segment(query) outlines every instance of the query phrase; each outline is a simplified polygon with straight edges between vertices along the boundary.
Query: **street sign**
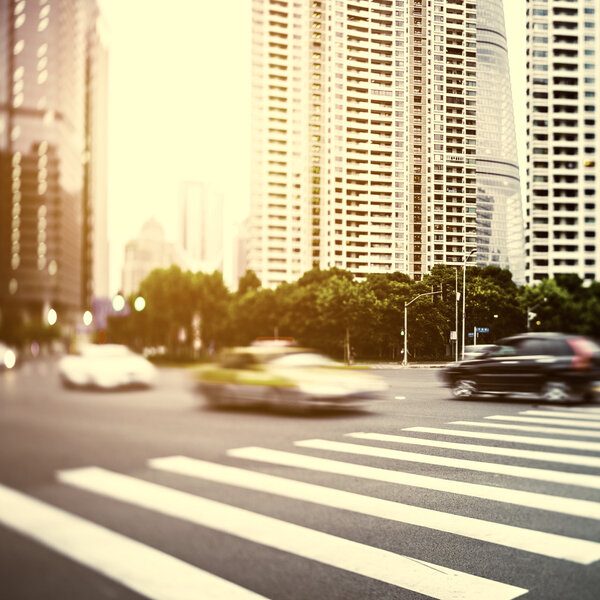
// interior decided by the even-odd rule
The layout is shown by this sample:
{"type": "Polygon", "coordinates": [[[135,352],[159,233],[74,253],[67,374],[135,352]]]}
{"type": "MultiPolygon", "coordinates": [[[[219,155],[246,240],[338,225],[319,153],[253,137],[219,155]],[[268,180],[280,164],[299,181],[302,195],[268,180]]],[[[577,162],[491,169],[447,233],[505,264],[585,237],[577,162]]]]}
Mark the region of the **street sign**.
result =
{"type": "Polygon", "coordinates": [[[487,327],[477,327],[475,328],[477,333],[487,333],[489,332],[489,328],[487,327]]]}
{"type": "Polygon", "coordinates": [[[456,332],[457,331],[453,330],[451,331],[450,332],[450,340],[456,340],[457,338],[456,332]]]}
{"type": "Polygon", "coordinates": [[[468,336],[469,338],[473,338],[475,334],[472,332],[468,332],[468,336]]]}

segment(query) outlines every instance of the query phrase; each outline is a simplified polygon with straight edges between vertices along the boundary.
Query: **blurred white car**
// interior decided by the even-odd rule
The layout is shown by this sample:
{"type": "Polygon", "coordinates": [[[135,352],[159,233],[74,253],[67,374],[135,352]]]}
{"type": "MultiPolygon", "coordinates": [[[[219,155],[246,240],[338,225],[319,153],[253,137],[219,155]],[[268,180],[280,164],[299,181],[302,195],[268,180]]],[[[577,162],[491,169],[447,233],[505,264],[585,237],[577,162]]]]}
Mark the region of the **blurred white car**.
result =
{"type": "Polygon", "coordinates": [[[152,386],[156,380],[157,370],[147,359],[133,352],[124,345],[110,344],[88,344],[81,346],[77,354],[63,356],[58,363],[58,371],[62,382],[66,387],[81,386],[90,386],[105,389],[112,389],[127,386],[152,386]]]}
{"type": "Polygon", "coordinates": [[[0,341],[0,370],[7,369],[11,369],[15,366],[16,362],[16,355],[15,351],[5,344],[0,341]]]}

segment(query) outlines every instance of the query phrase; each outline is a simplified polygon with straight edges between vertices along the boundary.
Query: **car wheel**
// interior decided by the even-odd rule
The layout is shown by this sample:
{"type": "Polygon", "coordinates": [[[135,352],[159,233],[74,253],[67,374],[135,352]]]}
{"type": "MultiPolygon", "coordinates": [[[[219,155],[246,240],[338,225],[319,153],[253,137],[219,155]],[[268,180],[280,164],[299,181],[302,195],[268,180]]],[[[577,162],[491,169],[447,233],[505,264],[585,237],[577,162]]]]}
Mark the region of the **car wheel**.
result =
{"type": "Polygon", "coordinates": [[[226,403],[225,400],[225,395],[223,392],[222,386],[218,385],[211,385],[209,386],[203,386],[202,391],[206,404],[212,408],[217,408],[224,407],[226,403]]]}
{"type": "Polygon", "coordinates": [[[575,397],[570,386],[564,382],[558,381],[548,381],[542,386],[541,395],[543,400],[549,402],[557,402],[561,403],[578,401],[578,398],[575,397]]]}
{"type": "Polygon", "coordinates": [[[476,385],[474,381],[466,379],[458,379],[453,382],[452,388],[452,392],[454,397],[458,399],[470,399],[476,397],[476,385]]]}

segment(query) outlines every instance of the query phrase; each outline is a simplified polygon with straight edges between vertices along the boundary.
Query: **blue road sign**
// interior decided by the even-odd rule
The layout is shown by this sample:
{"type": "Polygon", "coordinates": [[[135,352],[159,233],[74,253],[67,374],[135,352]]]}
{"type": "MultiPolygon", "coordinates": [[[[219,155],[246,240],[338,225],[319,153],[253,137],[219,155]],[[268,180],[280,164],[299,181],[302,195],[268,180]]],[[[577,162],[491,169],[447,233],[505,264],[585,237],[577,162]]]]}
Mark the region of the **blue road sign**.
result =
{"type": "Polygon", "coordinates": [[[473,338],[474,337],[474,333],[473,332],[469,332],[468,335],[469,338],[473,338]]]}
{"type": "Polygon", "coordinates": [[[477,333],[487,333],[489,332],[489,328],[487,327],[477,327],[475,328],[477,333]]]}

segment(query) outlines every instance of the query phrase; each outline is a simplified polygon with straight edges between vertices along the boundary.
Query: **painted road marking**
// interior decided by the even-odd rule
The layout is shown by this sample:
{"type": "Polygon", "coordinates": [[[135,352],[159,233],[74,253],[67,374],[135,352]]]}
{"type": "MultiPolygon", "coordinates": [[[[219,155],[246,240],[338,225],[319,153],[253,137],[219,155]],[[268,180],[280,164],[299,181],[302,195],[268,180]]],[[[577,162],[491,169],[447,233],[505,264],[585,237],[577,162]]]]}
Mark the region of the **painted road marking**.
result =
{"type": "Polygon", "coordinates": [[[563,411],[557,411],[529,410],[519,412],[520,415],[543,416],[553,419],[557,417],[563,417],[581,420],[600,421],[600,414],[579,413],[563,411]]]}
{"type": "MultiPolygon", "coordinates": [[[[484,439],[519,443],[523,444],[544,446],[598,452],[600,451],[600,443],[577,440],[564,440],[552,438],[541,438],[525,436],[484,432],[474,432],[468,431],[426,427],[412,427],[404,429],[404,431],[410,431],[445,435],[479,439],[484,439]]],[[[588,457],[577,456],[577,458],[586,458],[588,457]]]]}
{"type": "Polygon", "coordinates": [[[181,560],[72,514],[11,489],[0,485],[0,523],[93,570],[151,599],[162,600],[197,600],[200,589],[204,598],[215,600],[258,600],[264,597],[204,571],[181,560]]]}
{"type": "Polygon", "coordinates": [[[296,441],[294,444],[300,447],[368,456],[428,464],[495,474],[499,474],[517,477],[596,489],[600,489],[600,476],[508,465],[497,463],[492,463],[406,452],[397,450],[318,439],[296,441]]]}
{"type": "Polygon", "coordinates": [[[586,518],[600,520],[600,503],[591,501],[557,496],[450,480],[361,465],[257,447],[246,447],[230,450],[226,453],[233,457],[348,476],[451,493],[523,506],[586,518]]]}
{"type": "Polygon", "coordinates": [[[600,429],[600,423],[584,422],[571,419],[546,418],[530,417],[496,415],[484,417],[487,419],[494,420],[503,420],[521,422],[535,423],[549,425],[563,425],[577,428],[600,429]]]}
{"type": "Polygon", "coordinates": [[[492,422],[453,421],[448,424],[464,425],[493,428],[507,429],[521,431],[525,431],[533,433],[539,433],[569,436],[582,437],[600,438],[600,432],[590,431],[584,431],[577,429],[566,429],[529,425],[507,424],[503,424],[492,422]]]}
{"type": "MultiPolygon", "coordinates": [[[[458,443],[394,435],[360,432],[345,434],[349,437],[360,439],[432,447],[503,456],[569,464],[591,467],[600,467],[600,457],[581,456],[570,454],[507,448],[474,444],[458,443]]],[[[409,431],[424,429],[429,428],[408,428],[409,431]]],[[[436,430],[439,434],[445,430],[436,430]]]]}
{"type": "Polygon", "coordinates": [[[308,502],[441,531],[555,558],[586,564],[590,564],[600,559],[600,543],[505,525],[371,497],[280,477],[217,464],[181,456],[174,456],[149,460],[150,467],[170,472],[308,502]]]}
{"type": "Polygon", "coordinates": [[[442,600],[453,600],[460,598],[466,600],[510,600],[524,594],[527,590],[454,570],[352,541],[180,491],[98,468],[85,468],[59,472],[59,479],[64,483],[114,499],[158,512],[303,557],[442,600]]]}

